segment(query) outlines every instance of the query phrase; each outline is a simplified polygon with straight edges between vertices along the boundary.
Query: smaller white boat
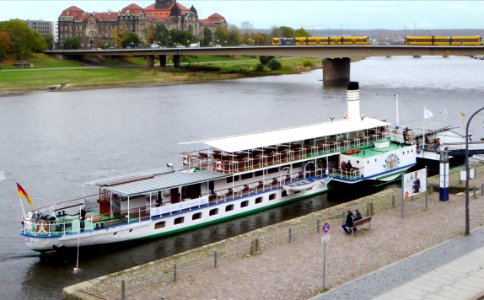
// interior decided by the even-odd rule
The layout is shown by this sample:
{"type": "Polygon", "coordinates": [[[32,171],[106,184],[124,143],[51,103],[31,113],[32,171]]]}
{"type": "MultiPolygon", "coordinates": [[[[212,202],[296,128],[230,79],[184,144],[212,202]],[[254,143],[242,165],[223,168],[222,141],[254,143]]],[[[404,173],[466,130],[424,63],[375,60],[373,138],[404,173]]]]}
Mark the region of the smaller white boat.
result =
{"type": "Polygon", "coordinates": [[[289,183],[282,186],[283,189],[289,193],[287,194],[291,194],[308,190],[312,189],[318,182],[319,181],[315,179],[317,178],[307,178],[305,179],[289,183]]]}

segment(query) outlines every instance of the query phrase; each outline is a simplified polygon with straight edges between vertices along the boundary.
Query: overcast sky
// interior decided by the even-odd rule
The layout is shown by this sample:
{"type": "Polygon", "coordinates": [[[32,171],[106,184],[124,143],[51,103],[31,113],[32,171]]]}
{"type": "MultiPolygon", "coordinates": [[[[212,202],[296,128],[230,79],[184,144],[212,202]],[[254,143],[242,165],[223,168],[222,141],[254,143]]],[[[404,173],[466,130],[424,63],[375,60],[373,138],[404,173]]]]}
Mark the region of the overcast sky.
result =
{"type": "MultiPolygon", "coordinates": [[[[439,1],[415,1],[393,0],[368,1],[364,0],[352,1],[341,0],[337,1],[317,0],[308,1],[290,0],[275,0],[271,1],[255,0],[180,0],[179,3],[189,8],[193,5],[197,9],[199,18],[206,18],[211,14],[216,12],[224,16],[229,23],[241,27],[241,22],[248,21],[255,28],[261,28],[268,29],[274,26],[289,26],[294,28],[317,29],[393,29],[421,29],[484,28],[484,0],[464,1],[457,0],[439,1]]],[[[72,5],[77,6],[85,11],[92,12],[118,11],[133,2],[144,8],[155,1],[135,0],[48,0],[0,0],[0,21],[16,18],[25,19],[38,19],[55,21],[63,10],[72,5]]]]}

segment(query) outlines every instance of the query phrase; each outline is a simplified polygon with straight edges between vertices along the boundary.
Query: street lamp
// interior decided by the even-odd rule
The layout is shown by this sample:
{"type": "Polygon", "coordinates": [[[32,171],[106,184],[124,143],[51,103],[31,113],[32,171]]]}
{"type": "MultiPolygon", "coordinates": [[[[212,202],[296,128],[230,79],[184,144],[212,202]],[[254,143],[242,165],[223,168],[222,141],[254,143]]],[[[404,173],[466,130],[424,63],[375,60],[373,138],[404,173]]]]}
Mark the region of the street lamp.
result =
{"type": "Polygon", "coordinates": [[[484,109],[484,107],[483,107],[478,110],[472,114],[467,123],[466,128],[466,136],[465,134],[466,142],[465,158],[466,178],[466,196],[465,207],[466,205],[465,212],[465,234],[468,235],[470,234],[470,226],[469,205],[469,178],[470,174],[469,165],[469,148],[468,150],[469,144],[468,146],[469,138],[469,134],[468,132],[470,123],[474,116],[484,109]]]}

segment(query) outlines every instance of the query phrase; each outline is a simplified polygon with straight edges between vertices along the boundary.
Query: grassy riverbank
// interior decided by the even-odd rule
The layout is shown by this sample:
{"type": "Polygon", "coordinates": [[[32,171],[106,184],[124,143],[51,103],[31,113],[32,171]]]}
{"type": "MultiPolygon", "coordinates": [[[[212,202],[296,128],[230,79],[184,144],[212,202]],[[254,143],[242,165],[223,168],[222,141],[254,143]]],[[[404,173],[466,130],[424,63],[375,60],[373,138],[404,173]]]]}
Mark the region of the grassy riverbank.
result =
{"type": "Polygon", "coordinates": [[[322,67],[319,59],[297,58],[279,58],[283,68],[276,71],[271,71],[266,67],[261,71],[256,69],[259,62],[258,57],[183,57],[181,69],[173,69],[169,61],[166,69],[161,70],[156,66],[151,69],[145,68],[147,62],[142,58],[129,58],[115,61],[99,60],[75,61],[61,60],[42,54],[38,54],[29,60],[34,64],[33,68],[26,69],[13,67],[12,63],[1,64],[0,77],[0,95],[20,94],[32,91],[46,90],[50,86],[66,84],[65,90],[70,90],[154,85],[163,85],[193,82],[203,82],[248,77],[299,73],[322,67]]]}

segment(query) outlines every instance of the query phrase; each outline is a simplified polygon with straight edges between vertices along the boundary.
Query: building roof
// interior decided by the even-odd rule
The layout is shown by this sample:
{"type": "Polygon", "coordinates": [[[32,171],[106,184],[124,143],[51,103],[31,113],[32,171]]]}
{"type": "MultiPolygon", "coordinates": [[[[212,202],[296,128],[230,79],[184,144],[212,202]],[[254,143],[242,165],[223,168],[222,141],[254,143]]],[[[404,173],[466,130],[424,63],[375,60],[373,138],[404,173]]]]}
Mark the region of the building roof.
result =
{"type": "Polygon", "coordinates": [[[122,14],[139,14],[145,11],[144,10],[144,9],[138,5],[134,3],[131,4],[123,8],[120,12],[122,14]]]}
{"type": "Polygon", "coordinates": [[[76,6],[71,6],[64,10],[63,10],[60,16],[74,16],[77,20],[77,18],[82,16],[85,12],[83,10],[76,6]]]}
{"type": "Polygon", "coordinates": [[[93,185],[120,195],[132,197],[132,196],[143,195],[148,193],[171,189],[172,188],[206,182],[208,181],[226,177],[224,174],[208,171],[188,172],[173,171],[166,169],[158,169],[156,170],[146,171],[118,177],[88,182],[87,185],[93,185]]]}
{"type": "Polygon", "coordinates": [[[344,119],[336,121],[316,124],[298,127],[277,130],[250,134],[223,138],[206,140],[202,141],[183,143],[182,144],[202,143],[214,148],[227,152],[235,152],[288,143],[328,136],[374,128],[382,126],[388,126],[389,123],[366,117],[362,119],[354,120],[344,119]]]}
{"type": "Polygon", "coordinates": [[[215,13],[211,15],[206,19],[212,22],[221,21],[225,21],[225,18],[219,14],[217,13],[215,13]]]}

